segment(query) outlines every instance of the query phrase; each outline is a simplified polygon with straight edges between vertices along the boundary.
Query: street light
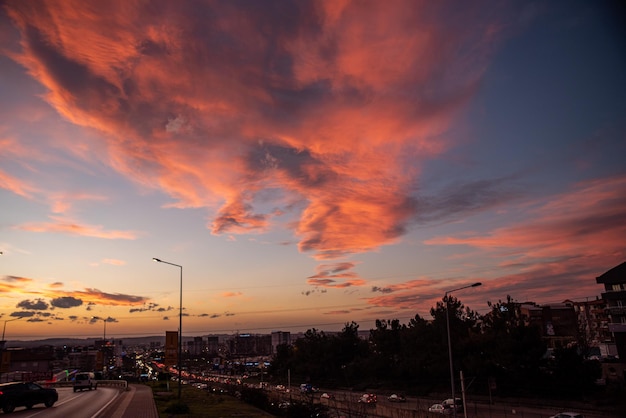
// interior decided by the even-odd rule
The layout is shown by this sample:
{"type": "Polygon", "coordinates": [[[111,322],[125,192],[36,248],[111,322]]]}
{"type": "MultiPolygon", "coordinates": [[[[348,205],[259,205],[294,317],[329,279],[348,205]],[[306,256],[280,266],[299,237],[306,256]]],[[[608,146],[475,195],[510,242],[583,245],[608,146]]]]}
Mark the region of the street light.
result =
{"type": "Polygon", "coordinates": [[[453,292],[461,290],[472,287],[477,287],[482,285],[482,283],[478,282],[473,284],[450,290],[445,292],[444,297],[446,304],[446,317],[447,339],[448,345],[449,363],[451,383],[452,404],[453,414],[454,418],[456,418],[456,403],[455,396],[454,373],[453,365],[452,348],[452,344],[450,335],[449,312],[449,300],[448,295],[453,292]]]}
{"type": "Polygon", "coordinates": [[[179,311],[179,329],[178,352],[178,358],[177,362],[178,372],[178,399],[181,400],[182,374],[181,360],[182,356],[182,293],[182,289],[183,269],[182,265],[171,263],[157,258],[153,258],[153,261],[167,264],[181,268],[180,269],[180,288],[179,311]]]}
{"type": "Polygon", "coordinates": [[[102,320],[104,324],[103,340],[103,344],[107,345],[106,344],[106,324],[107,320],[106,318],[96,317],[98,316],[93,316],[92,319],[97,320],[102,320]]]}
{"type": "Polygon", "coordinates": [[[4,320],[4,324],[2,338],[2,339],[3,344],[5,340],[5,336],[6,326],[7,322],[10,322],[22,319],[24,317],[17,317],[17,318],[6,320],[4,320]]]}

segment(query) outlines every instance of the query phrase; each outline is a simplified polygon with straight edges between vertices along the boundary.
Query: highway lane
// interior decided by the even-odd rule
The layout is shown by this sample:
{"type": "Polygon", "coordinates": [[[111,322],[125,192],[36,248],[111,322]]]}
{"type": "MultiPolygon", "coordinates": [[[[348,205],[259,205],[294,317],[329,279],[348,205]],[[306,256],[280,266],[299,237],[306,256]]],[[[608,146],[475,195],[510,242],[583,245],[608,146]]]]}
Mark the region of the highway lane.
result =
{"type": "Polygon", "coordinates": [[[100,387],[96,390],[88,391],[81,391],[74,393],[72,387],[61,387],[57,389],[59,395],[59,399],[52,408],[47,408],[42,404],[35,405],[32,409],[28,410],[23,407],[17,407],[13,413],[6,415],[17,418],[96,418],[103,409],[116,399],[119,393],[119,388],[104,387],[100,387]]]}

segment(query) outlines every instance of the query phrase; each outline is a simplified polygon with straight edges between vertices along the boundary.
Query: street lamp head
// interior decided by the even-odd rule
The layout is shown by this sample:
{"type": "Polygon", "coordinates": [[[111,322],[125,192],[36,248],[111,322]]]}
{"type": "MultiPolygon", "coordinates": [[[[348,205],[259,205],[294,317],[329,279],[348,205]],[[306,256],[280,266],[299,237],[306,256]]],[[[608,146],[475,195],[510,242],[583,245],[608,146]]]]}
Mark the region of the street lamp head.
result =
{"type": "Polygon", "coordinates": [[[153,257],[152,260],[156,262],[162,262],[160,259],[156,258],[153,257]]]}
{"type": "Polygon", "coordinates": [[[481,282],[477,282],[473,284],[472,283],[471,287],[477,287],[482,285],[482,284],[481,282]]]}

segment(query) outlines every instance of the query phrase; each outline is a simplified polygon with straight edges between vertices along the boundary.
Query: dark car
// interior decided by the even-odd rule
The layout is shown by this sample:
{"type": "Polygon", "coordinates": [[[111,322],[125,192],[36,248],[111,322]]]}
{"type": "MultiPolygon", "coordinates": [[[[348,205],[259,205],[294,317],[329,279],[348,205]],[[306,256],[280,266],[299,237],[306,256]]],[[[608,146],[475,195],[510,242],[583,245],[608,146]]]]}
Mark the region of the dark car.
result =
{"type": "Polygon", "coordinates": [[[4,413],[11,413],[16,407],[23,406],[30,410],[35,404],[43,403],[47,407],[51,407],[58,399],[58,394],[55,388],[45,388],[33,382],[13,382],[0,384],[0,407],[4,413]]]}

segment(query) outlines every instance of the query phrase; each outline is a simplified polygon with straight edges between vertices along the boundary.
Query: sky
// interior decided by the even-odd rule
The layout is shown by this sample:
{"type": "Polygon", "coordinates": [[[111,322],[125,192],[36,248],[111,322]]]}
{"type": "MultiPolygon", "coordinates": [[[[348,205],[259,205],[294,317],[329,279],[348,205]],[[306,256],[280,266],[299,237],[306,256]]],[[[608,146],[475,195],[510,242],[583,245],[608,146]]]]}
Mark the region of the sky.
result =
{"type": "Polygon", "coordinates": [[[595,278],[626,260],[626,47],[624,8],[613,1],[407,1],[341,0],[297,1],[3,0],[0,4],[0,316],[6,340],[72,337],[118,338],[164,334],[178,329],[182,282],[183,334],[298,332],[313,328],[333,332],[354,321],[362,331],[374,328],[375,320],[398,319],[405,323],[417,314],[425,318],[445,293],[480,281],[483,285],[450,293],[481,315],[489,311],[488,303],[506,299],[543,304],[593,300],[604,291],[595,278]]]}

